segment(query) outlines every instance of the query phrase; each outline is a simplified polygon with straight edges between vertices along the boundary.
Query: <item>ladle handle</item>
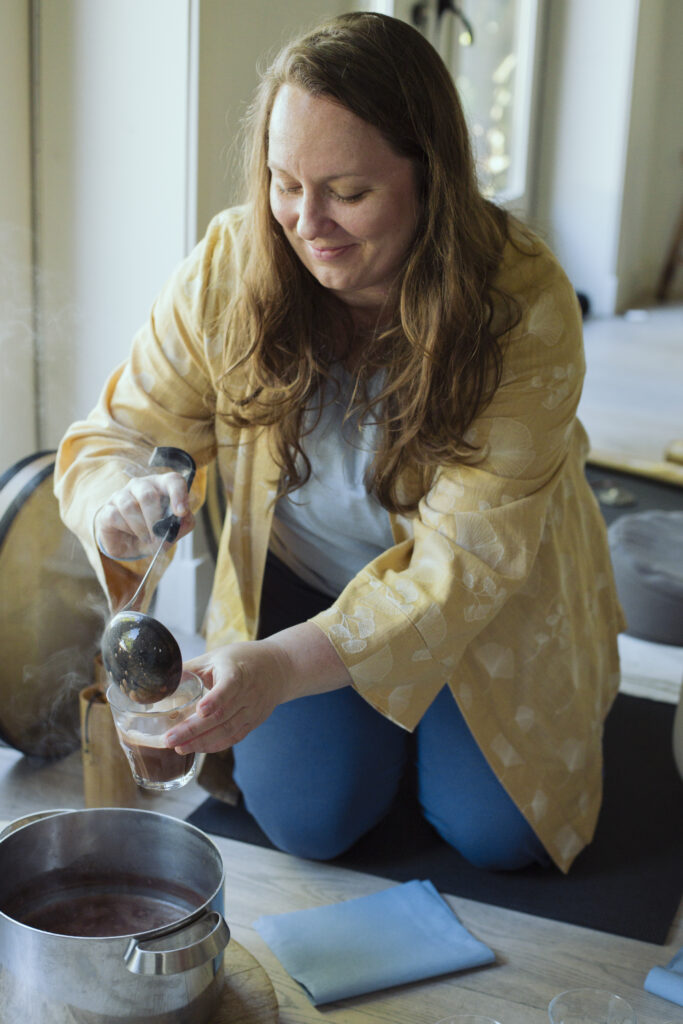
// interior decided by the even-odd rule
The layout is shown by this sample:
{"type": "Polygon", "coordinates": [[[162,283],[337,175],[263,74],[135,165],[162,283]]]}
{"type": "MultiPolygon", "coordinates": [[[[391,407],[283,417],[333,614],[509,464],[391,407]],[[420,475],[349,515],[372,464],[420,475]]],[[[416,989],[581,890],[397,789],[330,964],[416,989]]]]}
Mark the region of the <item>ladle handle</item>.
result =
{"type": "MultiPolygon", "coordinates": [[[[149,466],[164,466],[174,469],[185,477],[188,493],[190,492],[196,471],[196,463],[190,454],[181,449],[174,447],[161,446],[154,449],[149,461],[149,466]]],[[[165,542],[170,543],[174,542],[180,529],[181,521],[177,516],[172,514],[157,521],[152,528],[155,535],[164,538],[165,542]]]]}

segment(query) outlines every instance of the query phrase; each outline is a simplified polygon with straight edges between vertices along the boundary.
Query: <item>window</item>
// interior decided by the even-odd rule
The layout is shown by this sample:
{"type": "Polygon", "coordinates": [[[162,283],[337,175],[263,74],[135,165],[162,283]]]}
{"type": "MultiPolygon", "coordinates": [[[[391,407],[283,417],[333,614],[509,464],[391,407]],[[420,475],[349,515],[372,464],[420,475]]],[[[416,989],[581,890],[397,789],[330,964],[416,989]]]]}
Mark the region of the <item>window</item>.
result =
{"type": "Polygon", "coordinates": [[[528,166],[537,14],[537,0],[467,0],[460,6],[467,23],[453,13],[445,11],[441,18],[440,49],[453,75],[466,111],[474,141],[482,188],[499,201],[520,199],[526,191],[528,166]],[[446,20],[458,22],[450,34],[449,53],[443,50],[443,38],[447,33],[446,20]]]}
{"type": "Polygon", "coordinates": [[[393,0],[392,11],[387,10],[388,0],[384,1],[381,9],[416,25],[438,49],[456,82],[472,134],[481,186],[484,193],[503,203],[514,203],[516,209],[527,207],[527,199],[539,13],[542,0],[425,0],[416,4],[405,0],[393,0]]]}

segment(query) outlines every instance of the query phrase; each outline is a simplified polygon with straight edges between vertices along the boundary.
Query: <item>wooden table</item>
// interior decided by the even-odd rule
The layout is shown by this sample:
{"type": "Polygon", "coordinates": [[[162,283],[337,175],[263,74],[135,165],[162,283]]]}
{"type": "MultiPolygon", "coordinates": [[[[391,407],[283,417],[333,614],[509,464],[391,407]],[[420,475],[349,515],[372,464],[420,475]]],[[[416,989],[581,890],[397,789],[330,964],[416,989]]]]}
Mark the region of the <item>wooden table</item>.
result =
{"type": "MultiPolygon", "coordinates": [[[[312,1005],[298,984],[289,976],[252,926],[259,916],[320,905],[373,893],[396,883],[380,878],[309,861],[235,841],[212,837],[223,857],[226,876],[225,906],[233,940],[258,962],[272,982],[279,1006],[279,1018],[264,1015],[257,1024],[270,1024],[270,1019],[289,1024],[433,1024],[451,1013],[482,1014],[506,1024],[548,1024],[547,1005],[553,996],[564,989],[580,986],[607,988],[624,996],[635,1008],[639,1024],[683,1024],[683,1008],[646,993],[642,987],[647,970],[655,964],[665,965],[683,944],[683,919],[679,913],[666,945],[660,946],[552,921],[451,896],[445,897],[465,927],[494,950],[497,958],[495,965],[317,1007],[312,1005]]],[[[51,806],[84,806],[78,754],[51,765],[30,761],[6,748],[0,748],[0,818],[9,819],[51,806]]],[[[178,817],[184,817],[206,795],[187,786],[175,807],[178,817]]],[[[227,1007],[215,1024],[253,1024],[250,1019],[227,1007]]],[[[156,808],[164,813],[174,813],[174,803],[165,795],[156,808]]]]}
{"type": "Polygon", "coordinates": [[[279,999],[281,1024],[320,1024],[324,1020],[338,1024],[431,1024],[456,1012],[491,1016],[502,1024],[548,1024],[547,1005],[553,996],[566,988],[582,986],[606,988],[621,994],[634,1006],[640,1024],[683,1023],[683,1009],[644,992],[641,985],[650,966],[666,963],[683,944],[683,930],[679,919],[665,947],[543,919],[451,896],[445,897],[465,927],[496,951],[496,965],[314,1008],[251,925],[261,913],[279,913],[369,894],[396,883],[391,881],[296,858],[234,841],[212,837],[221,851],[226,869],[226,914],[235,936],[255,954],[270,976],[279,999]]]}

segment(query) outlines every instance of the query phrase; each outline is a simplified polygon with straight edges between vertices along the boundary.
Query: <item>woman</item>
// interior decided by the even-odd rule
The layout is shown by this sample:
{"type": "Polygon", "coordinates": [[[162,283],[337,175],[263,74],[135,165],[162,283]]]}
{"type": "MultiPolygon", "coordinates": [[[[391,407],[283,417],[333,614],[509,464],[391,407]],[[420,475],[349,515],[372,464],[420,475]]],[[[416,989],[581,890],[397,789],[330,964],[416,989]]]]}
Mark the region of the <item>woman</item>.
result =
{"type": "Polygon", "coordinates": [[[167,497],[188,533],[194,520],[181,476],[148,476],[147,453],[157,443],[187,448],[200,466],[196,492],[202,498],[206,466],[216,459],[229,504],[206,624],[208,653],[190,663],[209,687],[196,716],[166,738],[177,749],[213,752],[234,747],[235,777],[249,808],[276,846],[306,857],[328,858],[345,849],[386,814],[405,770],[415,770],[423,813],[441,834],[475,864],[504,870],[553,860],[565,872],[593,834],[601,799],[601,727],[618,685],[617,633],[621,626],[602,518],[584,478],[587,439],[575,415],[584,371],[578,303],[569,282],[547,248],[479,194],[462,110],[448,72],[431,46],[407,24],[377,14],[346,14],[287,47],[265,74],[251,112],[246,205],[217,215],[204,238],[162,292],[126,363],[113,374],[90,418],[71,427],[59,450],[57,490],[65,520],[83,541],[115,608],[129,597],[146,563],[129,560],[144,550],[167,497]],[[409,731],[414,731],[416,768],[409,764],[409,731]]]}

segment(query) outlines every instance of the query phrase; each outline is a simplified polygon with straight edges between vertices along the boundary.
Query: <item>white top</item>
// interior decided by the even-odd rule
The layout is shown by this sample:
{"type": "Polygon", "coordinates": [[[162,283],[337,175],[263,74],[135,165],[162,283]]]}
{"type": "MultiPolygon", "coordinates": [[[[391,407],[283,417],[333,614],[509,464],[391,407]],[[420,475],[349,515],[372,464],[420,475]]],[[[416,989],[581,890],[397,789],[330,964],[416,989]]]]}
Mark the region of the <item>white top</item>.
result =
{"type": "MultiPolygon", "coordinates": [[[[273,553],[299,577],[321,592],[336,597],[362,568],[394,543],[388,514],[375,497],[367,493],[364,480],[375,451],[379,430],[373,422],[361,425],[358,412],[343,422],[352,386],[350,375],[341,368],[334,374],[340,386],[338,392],[332,382],[324,390],[324,406],[318,424],[303,439],[302,446],[311,464],[311,476],[303,486],[277,501],[269,546],[273,553]]],[[[313,425],[317,413],[316,409],[307,411],[305,424],[313,425]]]]}

